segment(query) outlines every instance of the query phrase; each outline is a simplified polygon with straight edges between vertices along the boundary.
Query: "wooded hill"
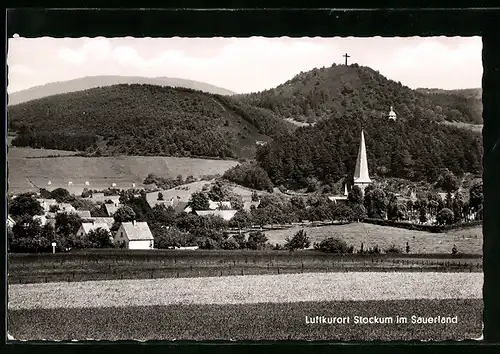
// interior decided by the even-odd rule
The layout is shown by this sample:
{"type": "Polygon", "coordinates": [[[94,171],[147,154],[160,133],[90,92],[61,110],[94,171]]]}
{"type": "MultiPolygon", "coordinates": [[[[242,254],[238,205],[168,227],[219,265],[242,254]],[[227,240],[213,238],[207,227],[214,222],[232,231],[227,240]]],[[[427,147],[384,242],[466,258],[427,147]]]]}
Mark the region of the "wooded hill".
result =
{"type": "Polygon", "coordinates": [[[437,105],[442,107],[445,106],[455,107],[456,111],[451,111],[452,117],[455,116],[457,122],[462,122],[476,124],[483,124],[482,113],[482,89],[478,88],[471,89],[449,90],[436,89],[418,88],[417,92],[423,93],[437,105]],[[470,118],[470,120],[464,119],[465,118],[470,118]]]}
{"type": "Polygon", "coordinates": [[[8,131],[18,131],[18,137],[12,141],[12,145],[38,147],[52,149],[85,151],[99,155],[119,154],[132,155],[201,156],[222,158],[255,157],[256,141],[268,141],[272,138],[287,133],[287,126],[285,122],[264,109],[253,107],[229,97],[211,94],[184,88],[177,88],[148,85],[132,85],[123,84],[52,96],[8,107],[8,131]]]}
{"type": "Polygon", "coordinates": [[[103,87],[121,84],[146,84],[162,86],[182,87],[220,95],[233,95],[235,92],[216,86],[207,83],[184,79],[177,78],[161,77],[153,78],[134,76],[99,75],[101,76],[89,76],[66,81],[54,82],[11,93],[8,96],[8,106],[13,105],[49,96],[85,90],[98,87],[103,87]]]}
{"type": "Polygon", "coordinates": [[[430,121],[454,121],[477,124],[483,122],[477,106],[477,95],[473,94],[469,99],[463,97],[466,93],[413,90],[399,82],[388,79],[373,69],[355,64],[347,66],[334,64],[329,68],[316,68],[307,72],[302,72],[290,80],[273,89],[267,90],[261,92],[237,96],[244,101],[253,105],[265,108],[284,118],[291,118],[304,122],[316,122],[322,119],[334,117],[338,118],[359,113],[362,117],[379,118],[387,115],[392,105],[399,118],[406,121],[412,120],[415,114],[430,121]]]}
{"type": "Polygon", "coordinates": [[[360,113],[321,121],[316,125],[297,129],[294,134],[283,137],[258,149],[257,158],[260,165],[268,174],[275,186],[283,184],[291,188],[304,188],[319,181],[331,185],[340,179],[345,178],[351,182],[360,142],[362,128],[365,134],[369,170],[372,177],[394,177],[417,181],[424,180],[434,183],[445,167],[460,177],[466,172],[477,175],[481,173],[483,152],[481,135],[471,131],[430,121],[425,117],[416,113],[412,119],[407,121],[399,120],[393,121],[380,117],[366,117],[360,113]]]}

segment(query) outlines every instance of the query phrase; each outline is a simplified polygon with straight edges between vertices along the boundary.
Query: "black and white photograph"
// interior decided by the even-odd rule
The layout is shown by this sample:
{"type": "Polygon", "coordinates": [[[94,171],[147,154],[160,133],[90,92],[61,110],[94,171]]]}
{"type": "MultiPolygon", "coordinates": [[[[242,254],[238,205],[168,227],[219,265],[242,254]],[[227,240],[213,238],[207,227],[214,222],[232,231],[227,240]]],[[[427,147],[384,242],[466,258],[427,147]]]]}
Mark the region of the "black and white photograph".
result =
{"type": "Polygon", "coordinates": [[[59,38],[8,38],[7,129],[7,334],[10,341],[165,340],[227,341],[298,340],[323,341],[442,341],[483,340],[483,126],[481,37],[279,37],[59,38]]]}

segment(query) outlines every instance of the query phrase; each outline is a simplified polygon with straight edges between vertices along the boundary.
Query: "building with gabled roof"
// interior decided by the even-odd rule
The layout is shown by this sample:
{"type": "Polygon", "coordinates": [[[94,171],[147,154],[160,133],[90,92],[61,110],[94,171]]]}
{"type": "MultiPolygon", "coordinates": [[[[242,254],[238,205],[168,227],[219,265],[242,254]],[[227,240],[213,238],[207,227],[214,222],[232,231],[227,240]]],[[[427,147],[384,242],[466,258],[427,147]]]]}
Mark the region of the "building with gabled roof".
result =
{"type": "Polygon", "coordinates": [[[108,226],[108,224],[104,223],[88,222],[84,222],[81,226],[77,232],[77,236],[79,237],[83,237],[87,236],[89,232],[95,230],[99,228],[103,229],[107,231],[111,234],[111,232],[108,226]]]}
{"type": "Polygon", "coordinates": [[[119,205],[105,203],[104,206],[109,217],[112,217],[116,212],[122,205],[121,204],[117,204],[119,205]]]}
{"type": "Polygon", "coordinates": [[[128,249],[154,249],[154,238],[148,225],[147,222],[141,222],[133,221],[131,222],[123,222],[114,236],[114,242],[118,245],[128,249]]]}
{"type": "Polygon", "coordinates": [[[89,219],[91,218],[91,214],[89,210],[76,210],[75,214],[76,213],[79,216],[84,219],[89,219]]]}
{"type": "Polygon", "coordinates": [[[237,212],[237,210],[208,210],[200,211],[202,210],[198,210],[196,211],[195,211],[197,215],[202,216],[210,216],[208,215],[218,216],[227,221],[231,220],[235,215],[237,212]]]}
{"type": "Polygon", "coordinates": [[[38,198],[40,199],[36,199],[40,204],[45,212],[49,212],[50,211],[50,207],[54,205],[58,205],[57,201],[54,199],[48,199],[38,198]]]}
{"type": "Polygon", "coordinates": [[[76,210],[71,204],[67,203],[60,203],[56,205],[60,206],[59,207],[59,211],[58,209],[57,213],[75,213],[76,211],[76,210]]]}
{"type": "Polygon", "coordinates": [[[357,158],[354,175],[354,185],[360,187],[362,191],[370,184],[373,183],[369,176],[366,148],[365,143],[365,139],[363,129],[361,132],[361,140],[357,158]]]}

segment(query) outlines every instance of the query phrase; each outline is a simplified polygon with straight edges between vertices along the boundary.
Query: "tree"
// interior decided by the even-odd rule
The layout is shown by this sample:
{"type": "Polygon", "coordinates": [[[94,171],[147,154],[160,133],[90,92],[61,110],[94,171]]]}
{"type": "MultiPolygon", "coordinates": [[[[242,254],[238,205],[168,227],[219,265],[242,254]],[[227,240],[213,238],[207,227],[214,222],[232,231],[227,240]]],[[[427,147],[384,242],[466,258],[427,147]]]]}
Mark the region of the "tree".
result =
{"type": "Polygon", "coordinates": [[[56,188],[58,189],[54,189],[51,193],[52,198],[56,200],[57,203],[62,203],[71,201],[72,197],[68,190],[67,190],[63,188],[56,188]]]}
{"type": "Polygon", "coordinates": [[[115,215],[114,213],[113,217],[116,223],[130,222],[136,220],[136,214],[134,210],[130,207],[126,205],[124,205],[116,210],[115,215]]]}
{"type": "Polygon", "coordinates": [[[56,212],[60,211],[60,209],[59,205],[55,204],[57,205],[51,205],[49,208],[49,212],[54,213],[58,213],[56,212]]]}
{"type": "Polygon", "coordinates": [[[357,221],[362,220],[367,217],[366,208],[361,204],[355,204],[351,207],[352,211],[352,216],[353,220],[357,221]]]}
{"type": "Polygon", "coordinates": [[[234,227],[243,228],[250,227],[252,223],[251,216],[247,211],[241,210],[239,210],[229,222],[229,226],[234,227]]]}
{"type": "Polygon", "coordinates": [[[258,192],[253,191],[251,195],[251,201],[254,202],[258,202],[259,200],[260,199],[258,194],[256,193],[258,192]]]}
{"type": "Polygon", "coordinates": [[[300,230],[290,239],[288,236],[285,240],[285,244],[284,247],[289,250],[292,251],[299,249],[304,249],[309,247],[311,243],[309,238],[304,230],[300,230]]]}
{"type": "Polygon", "coordinates": [[[348,247],[346,242],[337,237],[329,237],[318,243],[314,243],[314,249],[322,252],[329,253],[338,253],[343,254],[348,253],[352,253],[354,247],[348,247]]]}
{"type": "Polygon", "coordinates": [[[442,208],[438,213],[436,217],[436,220],[439,225],[449,225],[453,224],[454,220],[454,216],[453,212],[450,209],[446,208],[442,208]]]}
{"type": "Polygon", "coordinates": [[[209,199],[207,195],[205,193],[201,192],[196,192],[192,194],[188,204],[192,209],[193,211],[200,210],[208,210],[210,206],[209,199]]]}
{"type": "Polygon", "coordinates": [[[89,231],[88,235],[87,236],[92,248],[110,248],[114,247],[114,245],[111,238],[111,235],[108,230],[101,228],[96,228],[96,229],[89,231]]]}
{"type": "Polygon", "coordinates": [[[356,185],[351,188],[351,189],[348,193],[348,201],[352,203],[353,204],[362,204],[363,202],[363,192],[359,186],[356,185]]]}
{"type": "Polygon", "coordinates": [[[247,247],[247,244],[245,235],[241,233],[240,233],[233,235],[233,239],[238,243],[240,249],[243,249],[247,247]]]}
{"type": "Polygon", "coordinates": [[[367,192],[366,192],[364,200],[365,206],[367,210],[368,216],[371,218],[381,219],[385,219],[387,210],[387,204],[388,202],[385,194],[382,189],[376,188],[367,192]]]}
{"type": "Polygon", "coordinates": [[[482,206],[483,200],[483,184],[482,182],[474,184],[470,189],[469,194],[469,202],[471,207],[476,211],[482,206]]]}
{"type": "Polygon", "coordinates": [[[233,238],[232,237],[223,241],[221,245],[221,248],[227,250],[235,250],[240,248],[240,246],[238,242],[233,238]]]}
{"type": "Polygon", "coordinates": [[[82,219],[78,214],[74,213],[60,213],[56,215],[55,222],[55,229],[57,234],[62,237],[67,238],[77,233],[82,223],[82,219]]]}
{"type": "Polygon", "coordinates": [[[447,193],[453,193],[457,190],[459,189],[459,181],[457,177],[451,171],[447,170],[439,177],[439,179],[437,185],[441,188],[447,193]]]}
{"type": "Polygon", "coordinates": [[[427,218],[427,209],[426,207],[422,205],[419,210],[419,221],[422,223],[426,223],[428,219],[427,218]]]}
{"type": "Polygon", "coordinates": [[[163,193],[162,192],[158,192],[157,200],[159,201],[163,201],[164,199],[163,193]]]}
{"type": "Polygon", "coordinates": [[[11,199],[9,204],[9,214],[13,216],[17,216],[28,215],[32,216],[39,215],[43,215],[44,211],[41,205],[35,198],[31,193],[24,193],[19,195],[15,198],[11,199]]]}
{"type": "Polygon", "coordinates": [[[170,206],[167,207],[163,204],[157,204],[152,210],[151,214],[149,216],[148,221],[152,224],[157,223],[163,225],[175,225],[175,210],[170,206]]]}
{"type": "Polygon", "coordinates": [[[258,231],[256,232],[251,232],[248,237],[248,240],[246,244],[247,248],[255,250],[260,250],[264,248],[268,240],[268,239],[263,232],[258,231]]]}
{"type": "Polygon", "coordinates": [[[40,239],[42,231],[42,227],[39,219],[33,219],[33,217],[28,215],[24,215],[19,218],[15,225],[12,228],[12,233],[10,241],[9,248],[12,252],[37,252],[41,249],[40,239]]]}

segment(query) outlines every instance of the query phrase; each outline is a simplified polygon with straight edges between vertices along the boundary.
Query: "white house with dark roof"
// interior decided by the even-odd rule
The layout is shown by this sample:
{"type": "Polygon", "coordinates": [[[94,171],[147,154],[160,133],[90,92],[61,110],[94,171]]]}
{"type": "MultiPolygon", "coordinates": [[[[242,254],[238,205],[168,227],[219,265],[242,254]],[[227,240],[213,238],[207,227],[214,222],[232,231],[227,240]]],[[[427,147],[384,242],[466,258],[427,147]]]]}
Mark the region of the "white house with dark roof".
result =
{"type": "Polygon", "coordinates": [[[103,229],[111,233],[107,223],[88,222],[90,223],[83,223],[77,232],[77,237],[82,237],[87,236],[89,232],[95,230],[99,228],[103,229]]]}
{"type": "Polygon", "coordinates": [[[124,247],[128,249],[154,249],[154,239],[147,222],[139,222],[133,221],[131,222],[123,222],[114,237],[114,242],[118,245],[124,244],[124,247]]]}
{"type": "Polygon", "coordinates": [[[49,212],[50,211],[50,207],[54,205],[58,205],[57,201],[54,199],[45,199],[41,198],[43,199],[36,199],[40,204],[45,212],[49,212]]]}

